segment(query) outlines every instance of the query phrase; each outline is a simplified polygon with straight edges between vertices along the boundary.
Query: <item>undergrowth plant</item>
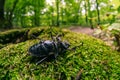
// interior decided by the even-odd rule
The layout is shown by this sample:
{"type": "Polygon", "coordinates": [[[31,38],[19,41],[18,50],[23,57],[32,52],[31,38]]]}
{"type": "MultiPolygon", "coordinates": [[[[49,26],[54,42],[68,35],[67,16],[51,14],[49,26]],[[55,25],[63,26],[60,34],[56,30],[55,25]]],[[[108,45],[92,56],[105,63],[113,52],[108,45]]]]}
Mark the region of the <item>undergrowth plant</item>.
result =
{"type": "Polygon", "coordinates": [[[94,36],[103,40],[109,43],[111,44],[109,45],[113,45],[116,46],[116,50],[120,51],[120,23],[111,23],[113,24],[108,24],[102,25],[99,27],[100,28],[96,30],[94,34],[94,36]],[[114,42],[112,44],[109,42],[114,42]]]}

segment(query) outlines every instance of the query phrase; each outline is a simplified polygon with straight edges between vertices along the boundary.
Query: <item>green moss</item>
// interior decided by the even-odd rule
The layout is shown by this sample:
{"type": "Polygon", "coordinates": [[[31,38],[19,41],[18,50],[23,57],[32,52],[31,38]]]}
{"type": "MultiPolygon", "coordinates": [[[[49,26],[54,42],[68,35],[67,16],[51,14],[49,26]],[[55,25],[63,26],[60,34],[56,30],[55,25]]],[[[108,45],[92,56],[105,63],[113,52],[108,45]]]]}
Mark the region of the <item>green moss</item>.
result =
{"type": "Polygon", "coordinates": [[[18,29],[13,29],[15,30],[11,30],[3,32],[0,33],[0,43],[4,44],[14,42],[19,38],[23,36],[24,36],[25,32],[29,29],[20,29],[22,30],[18,29]]]}
{"type": "Polygon", "coordinates": [[[0,44],[0,49],[4,47],[4,45],[2,44],[0,44]]]}
{"type": "MultiPolygon", "coordinates": [[[[68,51],[65,53],[59,55],[56,60],[53,60],[48,62],[46,61],[36,67],[35,63],[37,59],[32,57],[28,55],[28,50],[30,46],[34,44],[39,42],[39,40],[27,40],[27,41],[16,44],[10,44],[9,46],[5,47],[0,50],[0,79],[7,79],[16,80],[16,79],[20,80],[20,79],[24,80],[28,79],[39,80],[39,79],[44,80],[59,80],[57,79],[64,80],[74,80],[74,79],[79,71],[79,70],[83,69],[81,77],[82,79],[86,79],[90,80],[94,79],[107,80],[111,79],[112,80],[119,80],[120,71],[119,66],[120,68],[120,54],[114,51],[112,51],[110,47],[105,45],[105,43],[100,40],[94,38],[86,35],[74,33],[66,30],[60,30],[56,28],[55,27],[54,32],[57,32],[53,35],[59,34],[63,34],[65,36],[61,39],[68,41],[71,45],[71,47],[78,46],[76,45],[84,44],[80,46],[74,51],[68,51]]],[[[50,38],[49,33],[48,35],[49,31],[47,28],[39,35],[39,38],[46,39],[50,38]]]]}
{"type": "MultiPolygon", "coordinates": [[[[4,32],[0,32],[0,42],[1,44],[16,43],[21,42],[31,39],[35,38],[31,35],[37,36],[36,37],[40,36],[38,35],[49,34],[48,36],[50,36],[50,29],[49,31],[48,29],[50,28],[44,27],[37,27],[33,28],[29,28],[17,29],[9,30],[4,32]]],[[[53,31],[53,35],[57,34],[57,30],[58,32],[57,28],[56,28],[51,31],[53,31]]],[[[59,34],[62,34],[60,32],[62,31],[59,30],[59,34]]]]}

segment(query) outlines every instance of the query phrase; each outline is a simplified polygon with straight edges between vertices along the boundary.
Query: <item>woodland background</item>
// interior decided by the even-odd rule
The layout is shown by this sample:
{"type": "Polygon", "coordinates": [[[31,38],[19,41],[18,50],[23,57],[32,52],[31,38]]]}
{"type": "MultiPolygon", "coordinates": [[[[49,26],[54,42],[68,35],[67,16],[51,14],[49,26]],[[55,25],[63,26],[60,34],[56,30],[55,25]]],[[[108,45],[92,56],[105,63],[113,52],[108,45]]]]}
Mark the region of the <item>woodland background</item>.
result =
{"type": "Polygon", "coordinates": [[[100,24],[104,24],[109,23],[111,24],[120,19],[120,0],[34,0],[36,1],[32,0],[0,0],[0,28],[8,29],[13,28],[20,28],[40,26],[50,26],[48,25],[57,26],[68,26],[72,25],[76,26],[85,26],[93,28],[100,24]]]}

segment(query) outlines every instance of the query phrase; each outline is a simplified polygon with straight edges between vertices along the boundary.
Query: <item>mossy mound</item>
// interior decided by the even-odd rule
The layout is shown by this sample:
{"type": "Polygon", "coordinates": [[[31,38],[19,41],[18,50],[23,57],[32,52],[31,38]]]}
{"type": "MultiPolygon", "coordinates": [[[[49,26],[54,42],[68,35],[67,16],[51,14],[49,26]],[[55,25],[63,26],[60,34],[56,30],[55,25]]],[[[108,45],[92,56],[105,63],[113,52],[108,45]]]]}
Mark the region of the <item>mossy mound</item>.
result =
{"type": "MultiPolygon", "coordinates": [[[[71,48],[72,47],[80,45],[75,51],[68,51],[64,53],[59,55],[56,60],[46,61],[39,65],[35,65],[35,62],[39,59],[35,58],[34,58],[29,55],[28,54],[28,50],[30,46],[34,44],[39,42],[40,41],[35,39],[31,40],[27,40],[27,41],[16,44],[11,44],[5,47],[0,50],[0,80],[3,79],[3,80],[7,79],[16,80],[24,80],[28,79],[35,80],[75,80],[75,78],[79,71],[82,70],[81,75],[80,74],[81,79],[91,80],[95,79],[106,80],[118,80],[120,79],[119,74],[120,76],[120,68],[119,70],[120,64],[120,54],[112,50],[109,46],[105,45],[105,43],[100,40],[94,38],[83,34],[79,34],[68,31],[64,29],[65,30],[62,30],[55,28],[54,31],[55,32],[59,34],[63,34],[63,35],[62,39],[67,41],[71,44],[71,48]],[[82,45],[79,44],[84,44],[82,45]]],[[[43,32],[39,35],[39,38],[44,39],[44,40],[49,38],[50,40],[49,29],[47,28],[45,28],[43,32]]],[[[33,31],[41,29],[34,28],[33,31]]],[[[55,35],[57,34],[52,34],[55,35]]]]}
{"type": "Polygon", "coordinates": [[[31,34],[34,34],[36,36],[40,35],[44,30],[46,28],[40,28],[42,29],[38,28],[31,28],[33,29],[27,28],[23,28],[25,29],[16,29],[10,30],[3,32],[0,33],[0,43],[3,44],[14,43],[23,42],[27,40],[32,38],[31,34]]]}
{"type": "Polygon", "coordinates": [[[0,44],[0,49],[4,47],[6,45],[0,44]]]}

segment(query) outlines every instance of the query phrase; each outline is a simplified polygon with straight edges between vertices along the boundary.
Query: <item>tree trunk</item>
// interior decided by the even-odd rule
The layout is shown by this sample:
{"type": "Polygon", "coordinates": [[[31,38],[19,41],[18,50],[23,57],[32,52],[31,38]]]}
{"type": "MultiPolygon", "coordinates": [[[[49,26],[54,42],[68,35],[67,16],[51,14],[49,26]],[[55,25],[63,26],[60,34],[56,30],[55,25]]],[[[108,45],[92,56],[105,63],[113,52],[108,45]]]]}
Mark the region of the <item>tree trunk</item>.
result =
{"type": "Polygon", "coordinates": [[[13,14],[13,13],[19,0],[15,0],[14,5],[13,3],[13,8],[12,8],[9,20],[8,21],[11,29],[13,26],[12,22],[13,20],[13,16],[12,18],[13,14]]]}
{"type": "Polygon", "coordinates": [[[59,0],[56,1],[57,13],[57,25],[59,28],[60,23],[59,25],[59,0]]]}
{"type": "Polygon", "coordinates": [[[54,10],[52,6],[51,9],[51,24],[49,25],[55,26],[54,19],[54,10]]]}
{"type": "Polygon", "coordinates": [[[78,16],[77,20],[79,21],[79,20],[81,16],[81,12],[79,11],[82,11],[81,6],[80,8],[81,2],[83,0],[80,0],[78,3],[78,16]]]}
{"type": "Polygon", "coordinates": [[[91,29],[94,29],[92,19],[92,13],[90,9],[91,7],[90,0],[88,0],[88,9],[89,21],[91,29]]]}
{"type": "Polygon", "coordinates": [[[35,12],[34,17],[34,26],[39,26],[40,24],[39,25],[40,21],[39,22],[40,18],[40,16],[39,18],[40,14],[41,7],[38,7],[41,5],[39,0],[35,0],[37,1],[34,1],[34,14],[35,12]]]}
{"type": "Polygon", "coordinates": [[[98,0],[96,0],[96,6],[98,19],[98,23],[97,23],[99,26],[100,22],[100,16],[99,5],[98,0]]]}
{"type": "Polygon", "coordinates": [[[63,24],[64,14],[63,16],[64,11],[62,7],[61,10],[61,19],[62,17],[61,21],[62,19],[61,23],[62,21],[61,26],[63,24]]]}
{"type": "Polygon", "coordinates": [[[85,19],[87,25],[88,23],[88,19],[87,8],[87,4],[85,0],[85,6],[84,4],[85,10],[85,19]]]}
{"type": "Polygon", "coordinates": [[[13,22],[12,24],[13,18],[13,13],[19,0],[15,0],[13,4],[12,9],[10,11],[6,12],[7,14],[6,15],[7,19],[6,17],[6,23],[5,28],[11,29],[12,27],[13,29],[13,22]]]}
{"type": "Polygon", "coordinates": [[[0,28],[3,28],[4,26],[5,19],[4,16],[4,10],[5,0],[0,0],[0,28]]]}

